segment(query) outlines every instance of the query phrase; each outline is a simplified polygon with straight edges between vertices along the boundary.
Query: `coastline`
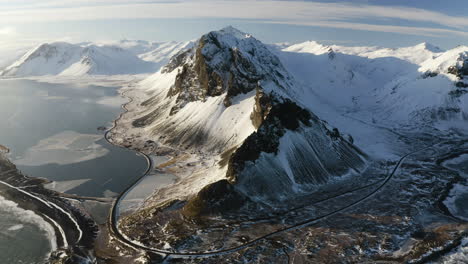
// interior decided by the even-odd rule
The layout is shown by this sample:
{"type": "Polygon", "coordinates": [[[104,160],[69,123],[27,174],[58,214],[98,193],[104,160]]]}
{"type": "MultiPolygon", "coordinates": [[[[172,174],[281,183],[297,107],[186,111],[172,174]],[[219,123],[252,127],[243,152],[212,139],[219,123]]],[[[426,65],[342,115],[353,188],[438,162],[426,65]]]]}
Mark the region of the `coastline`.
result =
{"type": "MultiPolygon", "coordinates": [[[[132,246],[133,249],[147,250],[147,248],[141,246],[141,245],[134,243],[125,237],[118,229],[118,207],[122,198],[134,187],[146,177],[150,173],[153,168],[153,161],[149,155],[141,151],[134,149],[131,150],[135,151],[139,155],[143,156],[147,162],[147,167],[144,173],[129,184],[114,200],[111,206],[107,223],[108,235],[117,239],[121,242],[128,246],[132,246]]],[[[121,117],[129,111],[126,107],[129,104],[133,102],[133,98],[129,97],[125,95],[126,90],[120,93],[121,96],[127,98],[128,102],[124,103],[121,107],[124,111],[113,121],[113,126],[106,131],[104,135],[105,140],[110,144],[121,148],[130,149],[130,148],[116,143],[112,141],[109,135],[117,126],[117,122],[123,118],[121,117]]],[[[121,90],[131,88],[129,87],[122,87],[121,90]]]]}
{"type": "Polygon", "coordinates": [[[54,229],[57,243],[57,250],[53,252],[49,255],[49,261],[56,263],[65,257],[74,258],[92,258],[93,255],[91,250],[95,239],[94,235],[97,230],[94,221],[80,209],[71,204],[67,199],[61,196],[61,194],[47,189],[42,186],[45,180],[26,176],[17,170],[16,166],[7,159],[4,155],[0,155],[0,186],[1,196],[17,204],[19,208],[32,211],[39,216],[54,229]]]}

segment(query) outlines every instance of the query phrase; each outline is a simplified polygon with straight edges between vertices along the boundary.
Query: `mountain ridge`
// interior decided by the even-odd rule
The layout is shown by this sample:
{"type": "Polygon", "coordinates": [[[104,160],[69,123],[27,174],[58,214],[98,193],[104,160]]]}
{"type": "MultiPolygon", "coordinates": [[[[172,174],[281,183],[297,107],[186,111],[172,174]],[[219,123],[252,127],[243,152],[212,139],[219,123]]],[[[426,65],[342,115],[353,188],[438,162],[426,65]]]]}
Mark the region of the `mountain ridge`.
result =
{"type": "MultiPolygon", "coordinates": [[[[435,122],[450,120],[466,120],[468,111],[466,107],[465,82],[462,77],[464,70],[464,57],[468,49],[462,46],[446,51],[439,50],[426,43],[419,44],[415,46],[395,49],[385,49],[366,47],[319,46],[317,50],[317,43],[306,42],[298,45],[284,48],[278,53],[282,61],[298,81],[308,88],[302,92],[302,97],[311,100],[318,98],[322,101],[326,101],[336,109],[340,109],[355,117],[370,123],[376,122],[388,124],[420,126],[431,125],[435,122]],[[333,50],[333,56],[327,54],[333,50]]],[[[320,112],[323,105],[318,103],[312,110],[320,112]]]]}
{"type": "Polygon", "coordinates": [[[91,75],[145,74],[154,73],[174,55],[182,49],[191,44],[191,42],[170,42],[166,43],[139,41],[121,41],[121,42],[109,44],[100,44],[87,42],[83,43],[74,44],[63,42],[43,43],[30,50],[17,60],[0,71],[0,76],[16,76],[20,77],[50,75],[78,76],[91,75]]]}

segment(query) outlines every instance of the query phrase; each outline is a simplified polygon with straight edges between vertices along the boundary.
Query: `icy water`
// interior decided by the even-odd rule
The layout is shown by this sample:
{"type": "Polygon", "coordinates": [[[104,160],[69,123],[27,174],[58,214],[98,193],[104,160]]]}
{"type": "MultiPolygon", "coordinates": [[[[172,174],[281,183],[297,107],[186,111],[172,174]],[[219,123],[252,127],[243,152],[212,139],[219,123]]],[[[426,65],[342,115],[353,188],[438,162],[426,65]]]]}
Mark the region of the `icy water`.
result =
{"type": "Polygon", "coordinates": [[[3,199],[0,195],[0,249],[1,263],[7,263],[11,264],[18,263],[44,263],[46,258],[47,253],[56,248],[54,230],[35,213],[21,209],[14,202],[3,199]]]}
{"type": "MultiPolygon", "coordinates": [[[[0,125],[0,144],[9,148],[11,152],[9,157],[23,173],[31,176],[45,178],[55,181],[47,187],[63,192],[92,197],[114,196],[145,171],[147,166],[145,158],[131,151],[111,145],[104,138],[104,131],[98,131],[98,127],[110,127],[114,119],[122,112],[121,105],[123,101],[118,94],[116,88],[93,86],[83,86],[42,83],[24,80],[0,80],[0,111],[2,118],[0,125]]],[[[38,216],[29,211],[25,211],[0,198],[0,255],[5,263],[39,263],[54,246],[47,228],[38,216]]]]}

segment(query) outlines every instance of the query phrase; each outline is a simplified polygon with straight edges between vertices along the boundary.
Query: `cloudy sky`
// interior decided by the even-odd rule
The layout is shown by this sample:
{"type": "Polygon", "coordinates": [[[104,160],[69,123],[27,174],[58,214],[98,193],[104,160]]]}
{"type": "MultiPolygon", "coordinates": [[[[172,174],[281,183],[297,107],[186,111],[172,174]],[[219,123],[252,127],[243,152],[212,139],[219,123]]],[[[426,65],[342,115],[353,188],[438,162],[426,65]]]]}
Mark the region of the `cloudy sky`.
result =
{"type": "Polygon", "coordinates": [[[315,40],[326,44],[361,45],[376,45],[394,47],[411,45],[426,41],[444,48],[450,48],[462,44],[468,45],[468,6],[465,0],[442,1],[438,0],[375,0],[335,1],[327,0],[317,1],[261,0],[257,1],[249,0],[232,1],[227,0],[99,0],[0,0],[0,50],[16,49],[32,45],[45,41],[105,41],[123,39],[141,39],[161,41],[174,40],[190,40],[198,37],[203,33],[230,25],[252,34],[264,42],[298,42],[308,40],[315,40]]]}

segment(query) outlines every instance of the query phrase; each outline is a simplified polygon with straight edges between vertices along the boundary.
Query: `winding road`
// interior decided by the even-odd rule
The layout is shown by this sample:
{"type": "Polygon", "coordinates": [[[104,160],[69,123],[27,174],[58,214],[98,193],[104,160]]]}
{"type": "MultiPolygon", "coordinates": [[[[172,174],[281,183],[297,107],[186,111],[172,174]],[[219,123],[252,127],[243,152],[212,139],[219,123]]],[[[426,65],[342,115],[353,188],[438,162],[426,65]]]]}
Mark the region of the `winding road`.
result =
{"type": "MultiPolygon", "coordinates": [[[[380,183],[374,190],[365,196],[345,206],[323,215],[314,218],[308,219],[294,225],[276,230],[265,235],[256,238],[246,242],[241,245],[225,249],[201,252],[177,252],[154,248],[143,245],[130,239],[118,229],[118,207],[123,197],[146,176],[151,170],[153,165],[149,156],[143,153],[139,152],[139,154],[144,156],[148,162],[148,167],[145,173],[137,179],[121,193],[119,195],[114,201],[110,211],[108,222],[111,234],[122,243],[132,248],[146,251],[158,254],[165,257],[188,258],[197,258],[221,255],[232,253],[244,249],[257,243],[263,240],[283,232],[291,231],[297,229],[307,226],[342,212],[359,204],[370,198],[380,191],[390,181],[406,158],[411,155],[415,154],[419,152],[433,147],[439,143],[431,145],[406,154],[400,158],[389,175],[385,179],[341,194],[337,196],[330,197],[323,200],[317,201],[315,203],[335,198],[342,195],[380,183]]],[[[116,122],[129,110],[125,106],[133,101],[130,97],[128,102],[121,107],[125,110],[114,122],[114,126],[106,132],[105,137],[110,144],[114,144],[108,139],[108,133],[116,126],[116,122]]],[[[125,97],[125,92],[121,94],[125,97]]]]}

